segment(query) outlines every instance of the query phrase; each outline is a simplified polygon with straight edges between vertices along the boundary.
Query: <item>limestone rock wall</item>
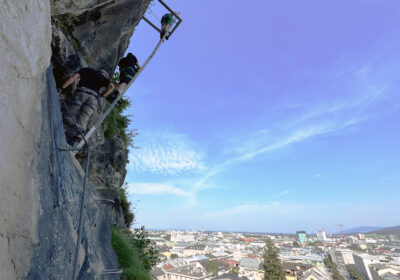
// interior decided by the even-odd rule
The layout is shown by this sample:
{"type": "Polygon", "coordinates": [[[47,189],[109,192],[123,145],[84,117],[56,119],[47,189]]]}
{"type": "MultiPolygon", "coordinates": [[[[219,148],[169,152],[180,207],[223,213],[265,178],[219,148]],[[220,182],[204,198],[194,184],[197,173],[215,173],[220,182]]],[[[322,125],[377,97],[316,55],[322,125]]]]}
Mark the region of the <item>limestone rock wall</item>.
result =
{"type": "MultiPolygon", "coordinates": [[[[39,193],[40,199],[40,215],[37,223],[39,243],[34,249],[29,272],[27,278],[32,280],[43,279],[71,279],[73,270],[80,211],[80,204],[82,193],[84,172],[80,164],[71,153],[59,150],[66,147],[66,143],[59,101],[54,78],[50,67],[45,78],[47,86],[44,90],[42,101],[42,121],[39,145],[40,156],[37,167],[40,183],[39,193]]],[[[117,258],[111,246],[111,227],[113,223],[107,214],[109,206],[101,202],[101,198],[91,183],[88,182],[86,190],[85,206],[83,210],[83,227],[78,258],[79,279],[101,279],[101,274],[105,269],[118,268],[117,258]]],[[[115,276],[107,279],[120,279],[115,276]]]]}
{"type": "MultiPolygon", "coordinates": [[[[59,0],[52,1],[53,13],[52,20],[53,26],[52,35],[53,33],[52,46],[53,54],[52,59],[53,69],[57,84],[61,85],[65,79],[81,67],[88,66],[97,69],[105,69],[111,74],[115,69],[118,62],[125,52],[135,28],[148,6],[150,0],[95,0],[89,0],[73,1],[59,0]]],[[[119,187],[124,183],[126,172],[126,166],[128,159],[128,149],[118,135],[112,139],[105,139],[101,127],[90,140],[93,150],[93,158],[90,173],[90,178],[99,192],[107,199],[119,199],[119,187]]],[[[89,122],[88,127],[92,126],[105,108],[104,100],[100,100],[100,105],[98,111],[94,113],[89,122]]],[[[85,159],[85,154],[78,154],[78,158],[85,159]]]]}
{"type": "Polygon", "coordinates": [[[0,1],[0,66],[0,157],[0,279],[4,280],[15,279],[24,279],[29,269],[34,246],[38,246],[37,224],[39,213],[39,193],[40,181],[36,167],[39,161],[40,154],[37,148],[40,141],[40,130],[42,119],[42,109],[41,98],[46,86],[44,73],[50,63],[51,51],[50,47],[51,39],[50,6],[47,0],[32,0],[28,2],[23,0],[0,1]]]}
{"type": "Polygon", "coordinates": [[[54,13],[52,17],[53,27],[53,40],[52,44],[53,52],[53,62],[57,84],[59,79],[65,77],[66,73],[70,74],[78,68],[82,66],[89,66],[98,69],[104,69],[111,74],[115,68],[118,61],[123,55],[128,46],[135,27],[144,13],[150,1],[151,0],[84,0],[76,1],[59,0],[53,1],[53,9],[54,13]]]}
{"type": "MultiPolygon", "coordinates": [[[[71,279],[79,211],[79,204],[82,188],[82,172],[80,164],[69,154],[58,149],[66,146],[59,101],[56,91],[56,83],[60,84],[66,76],[83,66],[106,69],[111,72],[127,47],[134,28],[148,4],[149,0],[67,0],[11,0],[0,0],[0,63],[1,67],[0,83],[0,255],[0,280],[25,279],[71,279]]],[[[121,216],[119,206],[108,206],[101,203],[101,197],[96,188],[106,197],[116,197],[125,176],[125,166],[127,159],[127,148],[117,139],[106,140],[100,130],[96,138],[92,139],[94,160],[90,175],[96,185],[89,183],[84,212],[84,224],[79,257],[79,279],[101,279],[101,270],[118,267],[116,257],[111,247],[110,224],[120,223],[121,216]],[[110,162],[100,162],[101,157],[110,162]]]]}

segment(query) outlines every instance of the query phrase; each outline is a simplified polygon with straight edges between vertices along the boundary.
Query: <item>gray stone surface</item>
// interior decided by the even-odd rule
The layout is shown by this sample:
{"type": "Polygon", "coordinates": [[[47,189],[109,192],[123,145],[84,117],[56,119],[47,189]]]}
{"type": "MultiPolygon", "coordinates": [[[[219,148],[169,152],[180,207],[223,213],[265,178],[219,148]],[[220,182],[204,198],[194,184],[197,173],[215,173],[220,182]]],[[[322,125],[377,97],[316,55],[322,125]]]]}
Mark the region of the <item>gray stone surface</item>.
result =
{"type": "Polygon", "coordinates": [[[33,0],[28,3],[24,0],[14,0],[10,1],[0,1],[0,63],[1,67],[0,72],[0,180],[0,280],[24,279],[29,269],[34,246],[38,245],[37,221],[39,213],[39,187],[40,183],[36,168],[39,158],[39,152],[36,147],[39,142],[41,121],[41,94],[46,85],[43,74],[49,65],[51,53],[50,45],[51,39],[50,6],[47,0],[33,0]]]}
{"type": "MultiPolygon", "coordinates": [[[[54,80],[51,69],[49,69],[46,77],[49,87],[43,92],[42,107],[42,120],[40,144],[38,148],[40,152],[40,158],[37,168],[40,179],[40,199],[41,211],[38,223],[39,245],[35,248],[31,267],[27,279],[71,279],[72,275],[73,264],[79,217],[79,207],[83,183],[83,172],[79,164],[69,152],[60,151],[59,148],[66,147],[66,142],[63,127],[59,101],[54,80]]],[[[106,214],[108,206],[99,202],[100,197],[89,181],[87,188],[85,206],[83,213],[83,227],[81,243],[79,254],[79,279],[100,279],[103,269],[118,267],[117,258],[111,246],[111,221],[106,214]]]]}
{"type": "MultiPolygon", "coordinates": [[[[33,0],[29,2],[22,0],[0,1],[0,47],[1,81],[0,120],[0,228],[0,280],[25,279],[71,279],[80,201],[82,186],[81,165],[68,153],[60,152],[57,148],[66,146],[59,103],[53,73],[58,83],[78,68],[86,65],[112,71],[128,45],[129,39],[149,0],[120,0],[116,1],[86,0],[33,0]],[[54,66],[54,71],[49,69],[50,59],[54,66]]],[[[121,224],[121,210],[119,206],[106,206],[97,201],[101,198],[97,189],[107,198],[116,198],[126,173],[127,149],[118,138],[109,140],[105,139],[100,130],[97,138],[92,140],[94,161],[89,177],[98,185],[89,184],[84,213],[84,225],[79,256],[79,279],[101,279],[100,274],[103,269],[118,267],[116,257],[111,247],[111,224],[121,224]],[[109,162],[99,162],[102,157],[109,162]]],[[[119,279],[110,276],[106,279],[119,279]]]]}
{"type": "Polygon", "coordinates": [[[52,18],[53,26],[53,59],[52,59],[56,74],[56,81],[61,82],[57,79],[79,61],[81,63],[75,67],[87,65],[97,69],[105,69],[111,74],[114,70],[119,60],[123,55],[128,46],[135,27],[138,23],[145,11],[150,1],[151,0],[126,0],[112,1],[108,0],[98,1],[83,0],[77,1],[53,1],[53,14],[52,18]],[[74,51],[70,51],[72,46],[74,51]]]}
{"type": "MultiPolygon", "coordinates": [[[[127,49],[131,35],[146,9],[150,1],[146,0],[94,1],[82,1],[69,2],[71,1],[53,1],[53,8],[52,47],[53,53],[52,60],[56,82],[60,86],[68,76],[81,67],[87,66],[99,69],[105,69],[110,72],[114,71],[116,65],[127,49]]],[[[126,166],[128,159],[128,149],[119,136],[106,140],[100,127],[90,141],[93,148],[93,158],[89,178],[105,199],[119,199],[119,190],[124,181],[126,173],[126,166]]],[[[98,110],[94,113],[89,121],[88,127],[92,126],[105,107],[104,100],[100,100],[101,103],[98,110]]],[[[79,153],[78,158],[84,163],[85,153],[79,153]]],[[[115,212],[113,216],[119,216],[115,212]]],[[[123,222],[118,224],[123,226],[123,222]]]]}

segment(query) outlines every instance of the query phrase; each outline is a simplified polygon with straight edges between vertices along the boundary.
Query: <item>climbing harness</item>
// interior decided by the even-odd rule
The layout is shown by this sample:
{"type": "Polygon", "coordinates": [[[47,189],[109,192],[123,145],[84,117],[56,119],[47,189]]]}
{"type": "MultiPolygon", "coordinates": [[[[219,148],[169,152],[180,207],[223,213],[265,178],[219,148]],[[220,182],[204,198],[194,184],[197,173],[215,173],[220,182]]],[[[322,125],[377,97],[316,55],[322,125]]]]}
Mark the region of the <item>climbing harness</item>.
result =
{"type": "Polygon", "coordinates": [[[99,98],[99,94],[95,91],[89,88],[85,87],[77,87],[76,91],[77,90],[94,96],[98,99],[99,98]]]}
{"type": "MultiPolygon", "coordinates": [[[[101,126],[101,125],[105,119],[110,113],[118,102],[129,88],[136,80],[154,56],[164,41],[167,36],[170,37],[174,32],[183,20],[179,16],[179,12],[174,12],[171,8],[166,5],[162,0],[157,0],[174,16],[173,23],[173,27],[170,32],[166,32],[155,47],[153,51],[139,70],[132,79],[125,89],[121,91],[121,92],[118,96],[111,104],[106,110],[99,118],[86,134],[84,138],[81,140],[77,146],[77,148],[81,148],[89,139],[93,134],[97,128],[101,126]]],[[[143,19],[159,32],[162,31],[147,19],[144,16],[143,19]]]]}

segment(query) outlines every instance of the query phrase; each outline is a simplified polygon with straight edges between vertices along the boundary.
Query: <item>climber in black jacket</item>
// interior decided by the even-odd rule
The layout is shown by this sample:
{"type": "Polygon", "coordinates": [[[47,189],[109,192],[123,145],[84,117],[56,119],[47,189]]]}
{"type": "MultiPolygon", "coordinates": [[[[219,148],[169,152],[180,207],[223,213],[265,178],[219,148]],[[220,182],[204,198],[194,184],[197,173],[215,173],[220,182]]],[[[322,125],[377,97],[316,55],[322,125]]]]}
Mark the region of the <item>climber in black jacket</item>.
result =
{"type": "Polygon", "coordinates": [[[86,131],[88,121],[90,117],[97,108],[98,106],[98,99],[105,96],[111,92],[114,87],[110,80],[107,72],[103,70],[99,71],[88,67],[81,69],[69,78],[62,86],[60,91],[60,95],[62,94],[62,90],[64,89],[79,79],[79,82],[75,91],[71,97],[67,98],[66,103],[68,110],[65,110],[63,117],[67,132],[66,134],[68,143],[73,147],[82,139],[81,134],[86,131]],[[106,89],[103,95],[99,94],[102,88],[106,88],[106,89]]]}
{"type": "Polygon", "coordinates": [[[131,81],[135,75],[140,69],[141,67],[136,57],[132,53],[128,53],[127,56],[121,59],[118,64],[120,71],[120,82],[116,89],[110,94],[106,97],[108,101],[112,103],[131,81]]]}

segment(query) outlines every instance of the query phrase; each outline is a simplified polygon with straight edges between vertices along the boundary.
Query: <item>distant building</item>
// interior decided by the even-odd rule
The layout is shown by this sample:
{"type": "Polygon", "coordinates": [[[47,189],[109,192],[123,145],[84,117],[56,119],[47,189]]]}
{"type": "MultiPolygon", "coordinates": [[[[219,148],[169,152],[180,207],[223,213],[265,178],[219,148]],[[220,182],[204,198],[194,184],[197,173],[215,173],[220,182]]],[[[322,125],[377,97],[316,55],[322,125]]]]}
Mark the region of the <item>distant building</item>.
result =
{"type": "Polygon", "coordinates": [[[226,274],[228,273],[221,275],[211,279],[214,280],[250,280],[246,277],[239,277],[238,275],[232,274],[226,274]]]}
{"type": "Polygon", "coordinates": [[[322,230],[318,231],[316,233],[318,241],[327,241],[327,239],[326,232],[322,230]]]}
{"type": "Polygon", "coordinates": [[[354,263],[354,267],[360,275],[366,279],[370,279],[371,280],[373,279],[370,269],[370,265],[375,264],[379,264],[380,260],[378,256],[373,256],[365,253],[363,254],[356,255],[356,254],[353,255],[355,264],[354,263]]]}
{"type": "Polygon", "coordinates": [[[291,262],[283,262],[283,269],[285,273],[285,276],[286,280],[297,280],[297,276],[301,274],[305,271],[313,267],[311,266],[313,265],[299,263],[291,262]]]}
{"type": "Polygon", "coordinates": [[[242,258],[239,265],[240,269],[240,273],[239,274],[247,277],[250,279],[262,279],[263,271],[262,263],[261,260],[254,258],[242,258]]]}
{"type": "Polygon", "coordinates": [[[307,243],[307,235],[305,231],[297,231],[296,233],[298,237],[298,239],[301,245],[303,245],[307,243]]]}
{"type": "Polygon", "coordinates": [[[212,274],[213,273],[208,273],[199,263],[195,263],[195,264],[179,268],[169,270],[165,272],[166,274],[166,278],[170,280],[206,280],[211,278],[212,274]]]}
{"type": "Polygon", "coordinates": [[[349,249],[334,249],[336,250],[331,250],[330,253],[332,260],[339,265],[342,265],[343,267],[350,264],[354,264],[353,251],[349,249]]]}
{"type": "Polygon", "coordinates": [[[187,256],[200,255],[206,254],[208,251],[208,246],[204,244],[194,244],[194,245],[187,247],[184,249],[182,251],[183,256],[187,256]]]}
{"type": "Polygon", "coordinates": [[[389,280],[400,279],[400,270],[397,268],[388,265],[380,264],[373,264],[369,266],[371,274],[374,280],[377,279],[389,280]]]}
{"type": "Polygon", "coordinates": [[[306,271],[305,272],[303,277],[302,278],[302,279],[307,280],[328,280],[330,279],[328,274],[325,269],[324,269],[320,267],[312,267],[312,268],[306,271]]]}
{"type": "Polygon", "coordinates": [[[150,273],[152,280],[162,280],[166,279],[165,272],[160,268],[153,268],[150,272],[150,273]]]}
{"type": "Polygon", "coordinates": [[[194,235],[190,234],[183,234],[182,232],[178,231],[171,231],[171,241],[176,242],[194,242],[195,240],[194,235]]]}

